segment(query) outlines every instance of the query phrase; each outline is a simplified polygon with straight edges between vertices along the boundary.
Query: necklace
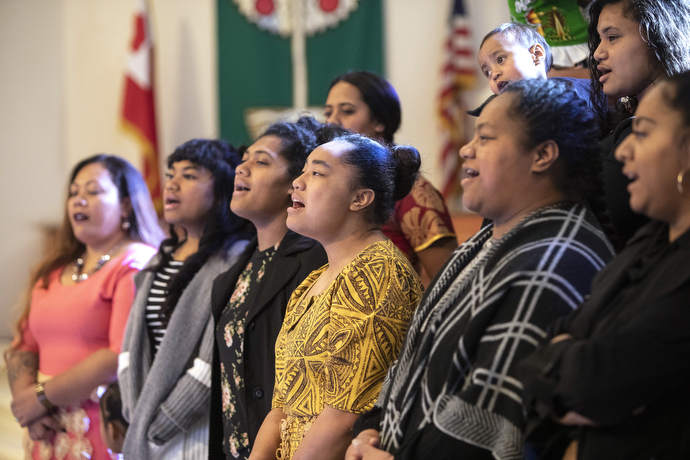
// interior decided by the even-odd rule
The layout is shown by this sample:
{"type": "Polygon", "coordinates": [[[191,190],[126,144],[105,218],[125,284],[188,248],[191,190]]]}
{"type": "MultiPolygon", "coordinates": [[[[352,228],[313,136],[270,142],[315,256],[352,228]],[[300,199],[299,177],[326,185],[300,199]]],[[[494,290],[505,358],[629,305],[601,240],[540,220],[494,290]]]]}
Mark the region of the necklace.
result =
{"type": "Polygon", "coordinates": [[[72,280],[79,283],[87,279],[99,270],[110,260],[112,255],[118,250],[125,240],[123,239],[113,246],[109,252],[101,256],[92,270],[88,273],[82,273],[84,262],[83,257],[79,257],[76,261],[73,268],[72,280]]]}

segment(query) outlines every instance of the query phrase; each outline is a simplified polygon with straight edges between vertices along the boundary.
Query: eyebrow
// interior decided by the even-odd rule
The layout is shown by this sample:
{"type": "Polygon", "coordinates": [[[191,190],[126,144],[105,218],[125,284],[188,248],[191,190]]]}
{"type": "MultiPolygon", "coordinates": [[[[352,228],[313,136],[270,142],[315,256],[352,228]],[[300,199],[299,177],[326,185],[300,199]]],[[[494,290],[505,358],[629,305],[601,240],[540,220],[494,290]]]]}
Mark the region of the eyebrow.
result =
{"type": "Polygon", "coordinates": [[[646,122],[652,124],[656,124],[656,121],[648,117],[640,116],[636,116],[633,120],[633,125],[636,126],[640,124],[641,123],[646,122]]]}
{"type": "Polygon", "coordinates": [[[328,169],[332,169],[326,162],[322,160],[315,159],[310,162],[314,165],[321,165],[327,167],[328,169]]]}
{"type": "Polygon", "coordinates": [[[607,33],[611,31],[611,30],[620,31],[619,28],[616,27],[612,25],[605,28],[600,32],[599,31],[599,35],[602,35],[607,33]]]}
{"type": "Polygon", "coordinates": [[[484,128],[488,128],[492,127],[492,126],[490,122],[484,122],[482,123],[478,123],[475,128],[477,130],[484,128]]]}

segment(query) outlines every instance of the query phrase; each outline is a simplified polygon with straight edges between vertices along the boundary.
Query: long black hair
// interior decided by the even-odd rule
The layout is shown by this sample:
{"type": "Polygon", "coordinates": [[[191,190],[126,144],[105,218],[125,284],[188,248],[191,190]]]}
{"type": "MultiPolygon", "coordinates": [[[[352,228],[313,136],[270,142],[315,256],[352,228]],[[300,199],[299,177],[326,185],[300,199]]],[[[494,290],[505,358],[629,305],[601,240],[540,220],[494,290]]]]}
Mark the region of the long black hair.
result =
{"type": "Polygon", "coordinates": [[[548,140],[555,141],[559,150],[559,156],[552,169],[553,183],[567,196],[576,201],[586,201],[614,246],[618,243],[604,200],[603,168],[600,153],[599,128],[594,115],[586,101],[579,97],[569,81],[554,79],[531,79],[511,82],[502,93],[516,93],[517,97],[509,113],[523,124],[522,134],[525,148],[529,150],[548,140]]]}
{"type": "MultiPolygon", "coordinates": [[[[182,268],[170,281],[166,298],[161,308],[161,314],[168,321],[183,291],[202,266],[215,254],[223,255],[237,241],[250,238],[253,230],[250,222],[234,214],[229,208],[234,188],[235,167],[241,162],[241,157],[234,147],[222,140],[194,139],[179,146],[167,159],[169,169],[174,163],[186,160],[196,165],[204,167],[213,175],[214,203],[204,219],[202,235],[200,239],[198,251],[187,258],[182,268]]],[[[160,252],[163,256],[160,264],[151,270],[157,270],[166,265],[172,256],[172,249],[180,244],[179,237],[173,225],[170,225],[170,237],[162,242],[160,252]]]]}
{"type": "Polygon", "coordinates": [[[589,7],[590,22],[588,31],[589,37],[588,41],[589,53],[588,63],[591,81],[591,102],[600,119],[600,124],[608,131],[619,122],[632,115],[636,106],[635,95],[627,95],[633,103],[626,106],[618,103],[613,107],[609,107],[608,98],[603,92],[603,84],[598,80],[602,75],[598,68],[594,55],[601,42],[601,38],[598,32],[598,23],[602,10],[609,5],[621,4],[625,15],[638,23],[641,37],[646,42],[654,57],[660,64],[668,77],[690,69],[690,0],[594,0],[589,7]]]}

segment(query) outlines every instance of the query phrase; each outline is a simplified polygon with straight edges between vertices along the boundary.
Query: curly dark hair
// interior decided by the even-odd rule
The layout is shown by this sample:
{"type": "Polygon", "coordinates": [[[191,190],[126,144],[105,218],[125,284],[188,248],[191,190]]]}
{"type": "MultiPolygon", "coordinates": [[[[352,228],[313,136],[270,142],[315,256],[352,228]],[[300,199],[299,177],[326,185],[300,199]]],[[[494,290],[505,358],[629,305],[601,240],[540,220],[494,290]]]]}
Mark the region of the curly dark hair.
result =
{"type": "MultiPolygon", "coordinates": [[[[628,17],[638,23],[641,37],[648,45],[654,57],[661,65],[667,77],[690,69],[690,0],[594,0],[589,7],[590,20],[588,45],[589,49],[588,65],[591,79],[591,102],[600,118],[599,122],[604,129],[604,134],[623,119],[629,117],[635,109],[635,103],[626,107],[619,103],[614,107],[609,107],[607,96],[603,92],[603,84],[598,81],[602,74],[597,68],[597,62],[594,55],[602,40],[597,29],[602,10],[609,5],[621,4],[624,12],[628,17]]],[[[635,101],[634,95],[628,95],[635,101]]]]}
{"type": "Polygon", "coordinates": [[[546,141],[551,140],[558,144],[559,156],[552,171],[554,184],[567,196],[576,201],[586,201],[612,243],[617,244],[617,239],[604,200],[603,168],[600,155],[599,130],[594,114],[586,101],[577,95],[569,81],[558,79],[532,79],[512,82],[504,89],[503,93],[516,93],[518,97],[510,110],[510,116],[522,121],[523,127],[524,148],[531,149],[546,141]]]}
{"type": "Polygon", "coordinates": [[[367,214],[370,221],[378,227],[382,226],[389,218],[394,210],[395,202],[405,197],[410,192],[418,177],[418,172],[421,165],[420,153],[413,147],[401,145],[390,147],[381,144],[367,137],[357,134],[347,134],[334,140],[348,143],[351,147],[342,155],[341,162],[355,167],[356,173],[354,187],[365,187],[374,191],[374,201],[367,214]]]}
{"type": "MultiPolygon", "coordinates": [[[[251,222],[234,214],[229,208],[234,186],[235,167],[241,162],[241,157],[234,147],[222,140],[194,139],[179,146],[167,159],[167,164],[170,168],[174,163],[186,160],[210,171],[214,179],[214,204],[204,219],[203,232],[197,252],[189,257],[181,269],[170,281],[166,298],[161,308],[161,313],[165,319],[169,319],[183,291],[202,266],[215,254],[222,254],[237,241],[250,238],[253,232],[251,222]]],[[[179,237],[172,224],[170,230],[170,237],[161,243],[161,252],[163,256],[160,264],[150,270],[157,270],[166,265],[172,256],[171,249],[180,244],[179,237]]]]}

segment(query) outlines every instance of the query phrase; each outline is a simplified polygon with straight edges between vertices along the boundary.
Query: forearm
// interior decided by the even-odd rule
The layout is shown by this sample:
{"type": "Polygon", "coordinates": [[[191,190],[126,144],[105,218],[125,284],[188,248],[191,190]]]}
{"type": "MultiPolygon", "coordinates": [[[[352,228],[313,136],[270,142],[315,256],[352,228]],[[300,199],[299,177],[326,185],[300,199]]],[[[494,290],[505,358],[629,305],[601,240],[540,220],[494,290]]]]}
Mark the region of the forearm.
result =
{"type": "Polygon", "coordinates": [[[280,423],[286,417],[282,408],[274,408],[269,413],[264,420],[260,428],[251,451],[250,460],[276,460],[276,451],[280,446],[280,423]]]}
{"type": "Polygon", "coordinates": [[[105,348],[98,350],[71,368],[55,376],[45,384],[45,395],[52,404],[58,406],[67,406],[88,399],[95,388],[100,385],[112,381],[116,378],[117,366],[117,355],[109,349],[105,348]]]}
{"type": "Polygon", "coordinates": [[[12,392],[13,396],[20,390],[30,386],[36,386],[39,361],[37,353],[29,351],[16,350],[11,353],[7,362],[7,368],[9,385],[12,392]]]}
{"type": "Polygon", "coordinates": [[[299,446],[293,458],[295,460],[327,459],[340,460],[344,458],[346,452],[352,441],[352,428],[359,415],[334,409],[326,406],[306,434],[299,446]]]}

